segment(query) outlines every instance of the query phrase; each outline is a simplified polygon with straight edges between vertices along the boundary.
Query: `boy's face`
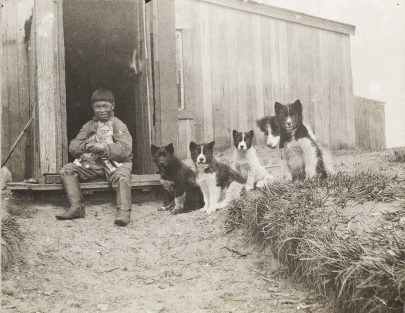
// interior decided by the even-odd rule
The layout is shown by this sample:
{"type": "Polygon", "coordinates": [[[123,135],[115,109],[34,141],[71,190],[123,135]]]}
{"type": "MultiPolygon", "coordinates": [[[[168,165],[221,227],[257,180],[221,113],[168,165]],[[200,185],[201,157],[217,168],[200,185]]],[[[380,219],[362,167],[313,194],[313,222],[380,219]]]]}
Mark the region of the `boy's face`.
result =
{"type": "Polygon", "coordinates": [[[114,109],[114,104],[110,103],[112,102],[104,101],[97,101],[92,104],[93,111],[96,118],[101,121],[107,121],[112,115],[112,113],[114,109]]]}

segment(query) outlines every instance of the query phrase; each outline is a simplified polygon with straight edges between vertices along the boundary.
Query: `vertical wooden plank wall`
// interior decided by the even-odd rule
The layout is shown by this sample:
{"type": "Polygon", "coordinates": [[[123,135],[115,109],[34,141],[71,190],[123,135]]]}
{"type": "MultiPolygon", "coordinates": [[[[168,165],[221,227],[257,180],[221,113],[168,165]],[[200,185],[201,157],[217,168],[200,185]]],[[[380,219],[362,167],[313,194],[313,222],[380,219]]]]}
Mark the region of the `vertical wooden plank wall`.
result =
{"type": "Polygon", "coordinates": [[[273,113],[274,101],[289,103],[299,98],[304,106],[304,122],[311,124],[319,141],[333,149],[350,148],[355,147],[354,115],[354,106],[351,100],[353,92],[351,72],[349,35],[324,29],[322,25],[318,28],[241,10],[196,0],[176,0],[177,28],[188,27],[192,38],[192,51],[187,52],[193,56],[193,75],[196,83],[194,89],[196,101],[196,121],[194,129],[197,142],[215,139],[219,148],[230,148],[232,129],[247,130],[254,129],[261,140],[262,136],[255,124],[256,119],[273,113]],[[190,15],[189,22],[184,16],[190,15]],[[197,83],[202,84],[199,89],[197,83]]]}
{"type": "MultiPolygon", "coordinates": [[[[24,39],[25,36],[24,27],[25,20],[29,18],[30,11],[24,8],[29,8],[33,1],[27,0],[3,0],[1,12],[2,44],[2,91],[2,109],[1,132],[2,139],[1,144],[2,158],[7,154],[11,146],[30,118],[29,101],[29,93],[27,44],[24,39]]],[[[10,160],[6,166],[10,169],[14,180],[18,181],[31,176],[32,163],[30,161],[31,155],[29,133],[24,136],[24,137],[15,150],[10,160]]]]}
{"type": "Polygon", "coordinates": [[[353,97],[353,101],[355,110],[355,132],[356,146],[364,149],[377,150],[382,150],[386,148],[385,133],[385,120],[384,103],[382,102],[360,97],[353,97]]]}

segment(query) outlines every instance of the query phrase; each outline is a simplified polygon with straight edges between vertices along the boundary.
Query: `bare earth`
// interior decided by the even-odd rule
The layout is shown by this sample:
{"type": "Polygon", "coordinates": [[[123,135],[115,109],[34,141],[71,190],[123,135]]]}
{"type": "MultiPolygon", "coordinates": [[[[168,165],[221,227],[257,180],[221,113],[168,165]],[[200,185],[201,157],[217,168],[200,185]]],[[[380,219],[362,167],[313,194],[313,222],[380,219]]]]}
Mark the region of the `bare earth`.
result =
{"type": "MultiPolygon", "coordinates": [[[[85,219],[65,222],[56,221],[54,215],[62,210],[62,206],[53,204],[23,203],[24,213],[17,218],[25,237],[23,245],[23,265],[4,275],[2,283],[2,312],[193,312],[315,312],[328,313],[327,305],[300,284],[295,283],[283,276],[281,268],[268,252],[243,244],[243,237],[236,232],[227,233],[224,226],[226,212],[222,211],[210,216],[198,211],[174,216],[156,209],[160,202],[146,202],[141,205],[133,204],[132,222],[126,229],[113,226],[115,211],[113,203],[87,203],[85,219]]],[[[405,176],[405,164],[388,163],[385,156],[388,152],[370,153],[351,152],[338,152],[336,158],[337,170],[371,169],[405,176]]],[[[257,149],[270,171],[278,175],[278,152],[267,149],[257,149]]],[[[224,160],[229,159],[230,151],[219,155],[224,160]]]]}

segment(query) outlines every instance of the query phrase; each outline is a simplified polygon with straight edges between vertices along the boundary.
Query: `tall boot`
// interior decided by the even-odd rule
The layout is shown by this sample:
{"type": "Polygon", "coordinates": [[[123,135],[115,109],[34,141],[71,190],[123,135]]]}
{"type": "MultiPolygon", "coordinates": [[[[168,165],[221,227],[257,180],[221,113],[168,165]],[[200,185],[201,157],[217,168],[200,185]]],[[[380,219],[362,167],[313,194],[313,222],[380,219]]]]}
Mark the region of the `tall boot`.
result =
{"type": "Polygon", "coordinates": [[[129,181],[124,180],[120,180],[118,183],[117,194],[117,202],[118,210],[117,215],[115,220],[115,224],[119,226],[125,226],[130,222],[131,208],[131,187],[129,181]]]}
{"type": "Polygon", "coordinates": [[[85,210],[82,201],[82,194],[80,189],[79,178],[75,175],[62,175],[61,178],[64,188],[67,197],[70,205],[69,209],[64,213],[60,215],[56,215],[56,219],[61,220],[70,220],[80,218],[85,218],[85,210]]]}

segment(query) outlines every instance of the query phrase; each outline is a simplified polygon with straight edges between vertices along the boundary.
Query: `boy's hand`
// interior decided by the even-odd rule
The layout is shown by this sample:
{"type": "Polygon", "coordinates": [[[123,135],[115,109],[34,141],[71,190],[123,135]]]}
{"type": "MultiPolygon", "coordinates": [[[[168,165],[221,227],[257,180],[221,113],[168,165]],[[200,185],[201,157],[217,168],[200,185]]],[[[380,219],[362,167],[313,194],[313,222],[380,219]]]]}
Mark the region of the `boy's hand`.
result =
{"type": "Polygon", "coordinates": [[[87,150],[95,154],[105,154],[106,152],[106,148],[103,144],[99,143],[94,143],[86,145],[87,150]]]}

